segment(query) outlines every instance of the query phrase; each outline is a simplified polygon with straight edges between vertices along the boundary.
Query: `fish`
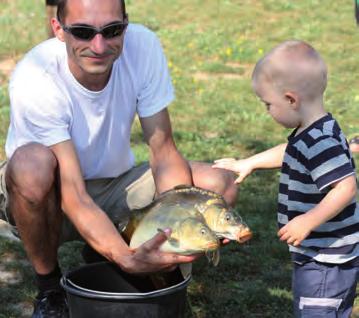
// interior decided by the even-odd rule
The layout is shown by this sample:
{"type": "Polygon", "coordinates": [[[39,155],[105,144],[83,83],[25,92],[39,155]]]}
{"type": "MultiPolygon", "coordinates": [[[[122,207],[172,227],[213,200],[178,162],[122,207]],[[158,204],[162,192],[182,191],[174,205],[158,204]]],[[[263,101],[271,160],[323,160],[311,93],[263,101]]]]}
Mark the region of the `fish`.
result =
{"type": "Polygon", "coordinates": [[[240,243],[243,243],[252,238],[253,234],[248,225],[244,222],[240,216],[235,215],[234,211],[229,206],[221,195],[212,191],[193,186],[179,185],[172,189],[162,193],[156,200],[161,204],[167,206],[180,205],[187,208],[194,213],[198,212],[202,214],[205,219],[208,226],[221,239],[226,239],[240,243]]]}
{"type": "Polygon", "coordinates": [[[171,228],[171,233],[166,242],[165,241],[159,250],[166,252],[170,252],[183,255],[191,255],[204,252],[207,253],[217,251],[220,245],[219,239],[207,225],[203,215],[180,205],[152,204],[136,213],[132,213],[134,216],[126,227],[122,234],[129,243],[130,248],[135,249],[158,233],[158,231],[163,231],[167,228],[171,228]]]}

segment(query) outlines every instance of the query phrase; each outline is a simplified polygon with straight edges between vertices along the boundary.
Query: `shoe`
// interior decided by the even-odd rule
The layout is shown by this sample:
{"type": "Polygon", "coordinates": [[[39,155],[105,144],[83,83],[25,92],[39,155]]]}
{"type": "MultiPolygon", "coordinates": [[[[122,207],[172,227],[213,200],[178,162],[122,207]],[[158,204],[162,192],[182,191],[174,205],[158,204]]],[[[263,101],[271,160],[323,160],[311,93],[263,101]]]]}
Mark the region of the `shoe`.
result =
{"type": "Polygon", "coordinates": [[[31,318],[69,318],[69,314],[68,307],[65,294],[62,290],[50,290],[43,293],[38,294],[34,303],[34,311],[31,318]]]}

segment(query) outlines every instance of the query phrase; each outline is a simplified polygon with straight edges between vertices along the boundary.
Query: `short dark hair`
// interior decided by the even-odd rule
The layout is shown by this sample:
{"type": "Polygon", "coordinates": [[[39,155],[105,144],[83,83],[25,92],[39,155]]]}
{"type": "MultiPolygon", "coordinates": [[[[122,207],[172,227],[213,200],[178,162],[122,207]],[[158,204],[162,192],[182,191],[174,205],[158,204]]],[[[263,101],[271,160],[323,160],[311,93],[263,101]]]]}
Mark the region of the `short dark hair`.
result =
{"type": "MultiPolygon", "coordinates": [[[[57,7],[57,18],[59,22],[62,22],[64,19],[66,15],[66,6],[68,1],[66,0],[58,0],[57,7]]],[[[123,19],[126,19],[127,16],[126,11],[125,0],[120,0],[123,17],[123,19]]]]}

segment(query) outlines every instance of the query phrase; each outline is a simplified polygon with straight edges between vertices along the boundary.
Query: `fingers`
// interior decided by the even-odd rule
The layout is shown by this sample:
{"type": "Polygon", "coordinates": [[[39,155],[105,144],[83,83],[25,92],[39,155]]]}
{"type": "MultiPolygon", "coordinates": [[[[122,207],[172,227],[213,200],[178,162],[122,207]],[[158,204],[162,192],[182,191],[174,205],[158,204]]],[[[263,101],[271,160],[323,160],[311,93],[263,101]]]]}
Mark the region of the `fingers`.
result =
{"type": "Polygon", "coordinates": [[[242,182],[246,177],[247,176],[243,174],[239,174],[238,178],[235,180],[235,184],[238,184],[242,182]]]}
{"type": "Polygon", "coordinates": [[[290,238],[290,234],[287,230],[286,226],[282,227],[277,233],[277,235],[281,241],[286,241],[290,238]]]}
{"type": "Polygon", "coordinates": [[[233,171],[235,162],[236,162],[236,159],[232,158],[225,158],[221,159],[215,160],[213,165],[211,166],[215,168],[220,168],[224,169],[231,170],[233,171]]]}
{"type": "Polygon", "coordinates": [[[144,243],[143,242],[143,246],[150,250],[158,250],[165,241],[170,237],[171,233],[171,229],[168,229],[168,228],[158,232],[153,238],[144,243]]]}
{"type": "Polygon", "coordinates": [[[285,242],[290,245],[296,246],[300,245],[300,244],[302,240],[292,235],[287,231],[286,232],[285,227],[284,227],[280,230],[279,230],[277,234],[280,240],[285,242]]]}
{"type": "Polygon", "coordinates": [[[221,158],[223,159],[218,159],[214,161],[216,164],[219,163],[232,162],[237,160],[234,158],[221,158]]]}

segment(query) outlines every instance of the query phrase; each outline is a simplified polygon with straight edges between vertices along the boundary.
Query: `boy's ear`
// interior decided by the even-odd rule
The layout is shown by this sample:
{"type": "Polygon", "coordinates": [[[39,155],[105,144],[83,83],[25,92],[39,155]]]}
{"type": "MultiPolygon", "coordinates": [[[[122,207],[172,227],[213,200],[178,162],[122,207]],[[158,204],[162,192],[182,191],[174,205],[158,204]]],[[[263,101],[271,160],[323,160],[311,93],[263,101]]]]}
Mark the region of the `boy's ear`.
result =
{"type": "Polygon", "coordinates": [[[299,107],[299,97],[296,93],[288,91],[288,92],[285,93],[285,97],[289,104],[295,109],[299,107]]]}

